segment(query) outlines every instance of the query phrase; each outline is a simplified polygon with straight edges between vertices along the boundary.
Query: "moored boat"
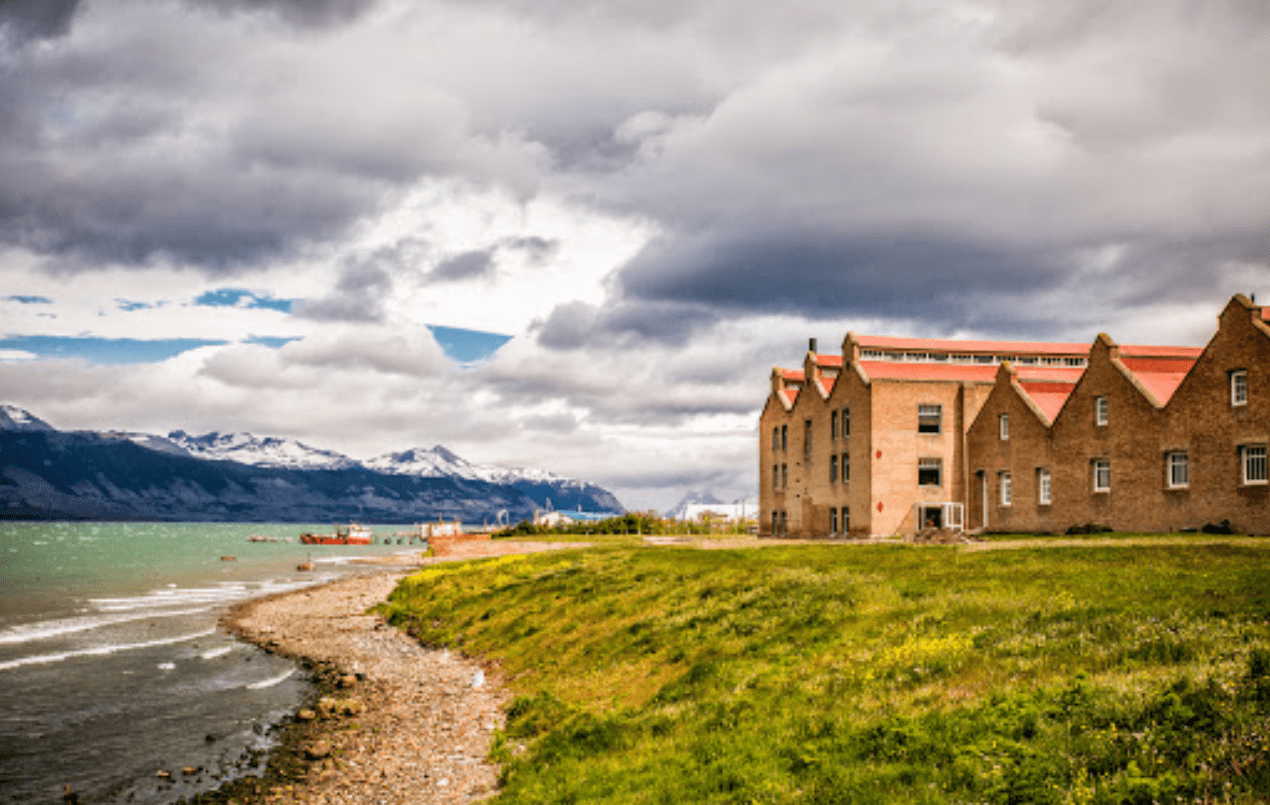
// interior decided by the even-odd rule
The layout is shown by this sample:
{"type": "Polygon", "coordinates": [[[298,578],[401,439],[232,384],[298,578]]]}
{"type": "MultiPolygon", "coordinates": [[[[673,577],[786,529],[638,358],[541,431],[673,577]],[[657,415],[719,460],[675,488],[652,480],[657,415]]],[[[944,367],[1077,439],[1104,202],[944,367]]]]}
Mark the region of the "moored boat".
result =
{"type": "Polygon", "coordinates": [[[353,523],[348,526],[336,526],[333,534],[322,534],[304,533],[300,535],[300,543],[314,545],[370,545],[374,539],[370,528],[353,523]]]}

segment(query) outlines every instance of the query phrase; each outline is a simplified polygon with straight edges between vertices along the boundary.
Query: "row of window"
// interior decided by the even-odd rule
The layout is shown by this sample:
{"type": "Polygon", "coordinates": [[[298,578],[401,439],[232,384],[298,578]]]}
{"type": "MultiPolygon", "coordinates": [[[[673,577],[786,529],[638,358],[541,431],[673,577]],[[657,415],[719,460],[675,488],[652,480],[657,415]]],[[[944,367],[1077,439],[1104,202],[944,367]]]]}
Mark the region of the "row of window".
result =
{"type": "MultiPolygon", "coordinates": [[[[1240,448],[1241,481],[1245,485],[1257,485],[1270,483],[1270,469],[1268,465],[1266,445],[1248,445],[1240,448]]],[[[1165,454],[1165,482],[1168,489],[1184,489],[1189,487],[1189,461],[1187,452],[1177,451],[1165,454]]],[[[1111,463],[1109,459],[1095,459],[1091,461],[1092,489],[1094,493],[1106,493],[1111,491],[1111,463]]],[[[1051,503],[1051,478],[1049,469],[1037,468],[1038,503],[1045,506],[1051,503]]],[[[1000,471],[998,475],[999,503],[1003,508],[1012,505],[1012,485],[1010,471],[1000,471]]]]}
{"type": "Polygon", "coordinates": [[[786,533],[786,525],[787,523],[785,510],[772,510],[772,533],[775,535],[782,535],[786,533]]]}
{"type": "Polygon", "coordinates": [[[785,464],[773,465],[773,489],[778,490],[788,487],[788,472],[786,463],[785,464]]]}
{"type": "MultiPolygon", "coordinates": [[[[1247,371],[1242,368],[1229,372],[1230,396],[1230,404],[1235,407],[1247,405],[1247,371]]],[[[1107,426],[1109,421],[1109,404],[1107,396],[1095,396],[1094,401],[1094,421],[1096,426],[1107,426]]],[[[1000,417],[1001,429],[1001,440],[1008,440],[1008,415],[1003,413],[1000,417]]]]}
{"type": "Polygon", "coordinates": [[[1084,357],[1070,356],[1033,356],[951,353],[937,352],[901,352],[872,349],[864,349],[861,353],[863,360],[884,360],[896,362],[903,362],[971,364],[988,364],[993,365],[1008,361],[1022,365],[1073,366],[1085,366],[1088,360],[1084,357]]]}

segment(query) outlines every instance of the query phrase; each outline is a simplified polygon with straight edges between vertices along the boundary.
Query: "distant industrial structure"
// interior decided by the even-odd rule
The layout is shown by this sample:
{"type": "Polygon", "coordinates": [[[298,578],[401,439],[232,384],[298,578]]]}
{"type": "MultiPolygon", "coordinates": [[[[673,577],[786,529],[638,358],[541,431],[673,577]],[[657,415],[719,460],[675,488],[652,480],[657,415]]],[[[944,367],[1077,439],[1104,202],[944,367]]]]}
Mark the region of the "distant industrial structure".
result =
{"type": "Polygon", "coordinates": [[[1220,313],[1217,332],[1205,347],[1122,346],[1103,333],[1092,344],[948,340],[846,335],[840,354],[819,354],[813,338],[801,369],[773,369],[769,396],[760,418],[760,533],[769,536],[861,537],[912,533],[924,529],[1062,532],[1072,526],[1097,523],[1117,530],[1174,531],[1225,522],[1241,533],[1270,534],[1270,486],[1267,482],[1267,445],[1270,441],[1270,311],[1237,294],[1220,313]]]}

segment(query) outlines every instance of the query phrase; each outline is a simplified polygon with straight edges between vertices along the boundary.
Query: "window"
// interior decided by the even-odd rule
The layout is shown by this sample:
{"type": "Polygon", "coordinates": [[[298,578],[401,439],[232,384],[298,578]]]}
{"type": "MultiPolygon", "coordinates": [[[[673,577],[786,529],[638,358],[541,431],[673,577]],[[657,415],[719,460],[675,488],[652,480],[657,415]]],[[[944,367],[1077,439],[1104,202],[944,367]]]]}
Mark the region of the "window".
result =
{"type": "Polygon", "coordinates": [[[787,464],[781,464],[781,488],[787,488],[788,484],[788,477],[787,464]]]}
{"type": "Polygon", "coordinates": [[[1107,459],[1097,459],[1092,462],[1093,484],[1093,492],[1109,492],[1111,483],[1111,472],[1110,461],[1107,459]]]}
{"type": "Polygon", "coordinates": [[[1051,492],[1051,479],[1050,470],[1045,468],[1037,468],[1037,475],[1038,501],[1039,505],[1050,505],[1052,501],[1051,492]]]}
{"type": "Polygon", "coordinates": [[[779,490],[780,486],[780,469],[779,465],[773,465],[773,489],[779,490]]]}
{"type": "Polygon", "coordinates": [[[780,441],[782,450],[787,450],[788,432],[788,425],[781,425],[781,432],[780,441]]]}
{"type": "Polygon", "coordinates": [[[844,439],[850,435],[850,412],[849,408],[843,408],[841,415],[841,434],[844,439]]]}
{"type": "Polygon", "coordinates": [[[779,519],[778,512],[774,509],[771,513],[771,530],[773,534],[778,533],[779,519]]]}
{"type": "Polygon", "coordinates": [[[780,524],[779,531],[782,535],[786,533],[787,521],[786,510],[780,510],[780,524]]]}
{"type": "Polygon", "coordinates": [[[831,535],[837,533],[838,525],[838,508],[830,508],[830,513],[829,532],[831,535]]]}
{"type": "Polygon", "coordinates": [[[1240,369],[1230,372],[1230,379],[1231,401],[1231,406],[1243,406],[1247,404],[1247,370],[1240,369]]]}
{"type": "Polygon", "coordinates": [[[999,418],[999,424],[1000,440],[1005,441],[1009,439],[1009,414],[1001,414],[999,418]]]}
{"type": "Polygon", "coordinates": [[[997,474],[999,478],[1000,504],[1003,508],[1011,506],[1012,500],[1012,481],[1010,472],[1001,472],[997,474]]]}
{"type": "Polygon", "coordinates": [[[841,533],[845,534],[849,534],[849,508],[844,506],[841,510],[841,533]]]}
{"type": "Polygon", "coordinates": [[[919,405],[918,418],[918,432],[924,434],[939,434],[941,430],[942,409],[941,405],[924,404],[919,405]]]}
{"type": "Polygon", "coordinates": [[[1242,447],[1243,484],[1268,484],[1267,463],[1267,445],[1251,445],[1242,447]]]}
{"type": "Polygon", "coordinates": [[[838,439],[838,413],[836,410],[831,412],[831,439],[838,439]]]}
{"type": "Polygon", "coordinates": [[[780,447],[780,431],[779,427],[774,427],[772,437],[772,449],[773,453],[778,452],[780,447]]]}
{"type": "Polygon", "coordinates": [[[844,483],[849,481],[850,475],[849,453],[845,452],[841,454],[841,479],[844,483]]]}
{"type": "Polygon", "coordinates": [[[810,459],[812,454],[812,421],[808,418],[804,423],[804,459],[810,459]]]}
{"type": "Polygon", "coordinates": [[[838,467],[838,455],[831,455],[829,463],[829,479],[830,483],[834,483],[837,481],[838,467]]]}
{"type": "Polygon", "coordinates": [[[1188,487],[1189,483],[1188,462],[1188,455],[1184,452],[1171,452],[1166,455],[1166,478],[1168,489],[1179,489],[1188,487]]]}
{"type": "Polygon", "coordinates": [[[938,458],[919,458],[918,465],[918,482],[919,486],[941,486],[942,464],[942,459],[938,458]]]}
{"type": "Polygon", "coordinates": [[[1108,423],[1108,402],[1106,396],[1098,396],[1094,398],[1095,424],[1098,426],[1106,426],[1108,423]]]}

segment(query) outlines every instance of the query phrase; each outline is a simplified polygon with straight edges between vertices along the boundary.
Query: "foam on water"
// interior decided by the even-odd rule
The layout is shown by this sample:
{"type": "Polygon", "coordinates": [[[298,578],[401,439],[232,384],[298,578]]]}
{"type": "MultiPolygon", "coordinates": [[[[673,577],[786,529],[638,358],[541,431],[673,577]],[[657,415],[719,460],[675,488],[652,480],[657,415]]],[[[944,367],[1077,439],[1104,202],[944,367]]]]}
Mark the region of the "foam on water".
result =
{"type": "Polygon", "coordinates": [[[180,616],[210,612],[211,606],[162,612],[146,612],[139,614],[116,616],[102,616],[52,620],[14,626],[0,631],[0,645],[18,644],[76,633],[105,627],[118,625],[138,620],[180,616]]]}
{"type": "Polygon", "coordinates": [[[295,673],[295,669],[291,669],[279,676],[246,685],[245,687],[252,690],[259,690],[275,686],[289,678],[295,673]]]}
{"type": "Polygon", "coordinates": [[[200,659],[208,660],[223,656],[231,652],[235,649],[235,645],[229,645],[207,651],[199,655],[200,659]]]}
{"type": "Polygon", "coordinates": [[[214,634],[217,630],[213,628],[205,631],[179,636],[129,644],[110,644],[69,651],[23,657],[0,663],[0,670],[6,670],[27,665],[54,663],[81,656],[98,656],[190,641],[214,634]]]}

